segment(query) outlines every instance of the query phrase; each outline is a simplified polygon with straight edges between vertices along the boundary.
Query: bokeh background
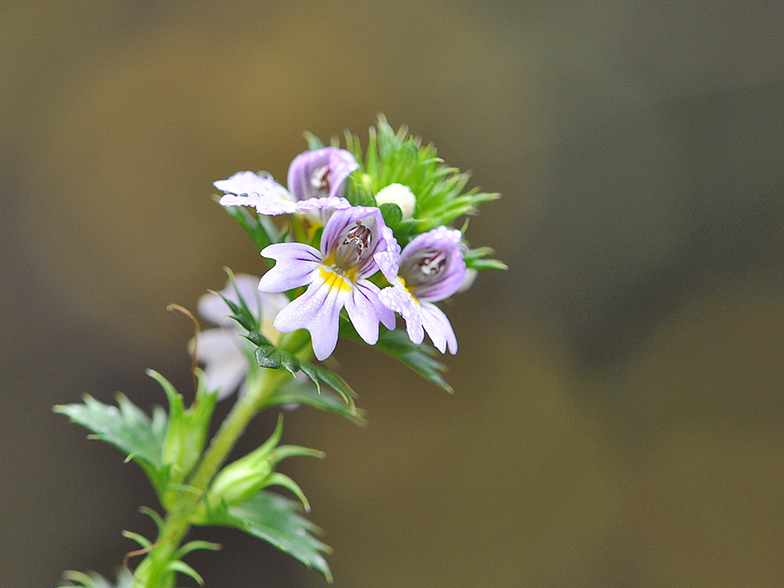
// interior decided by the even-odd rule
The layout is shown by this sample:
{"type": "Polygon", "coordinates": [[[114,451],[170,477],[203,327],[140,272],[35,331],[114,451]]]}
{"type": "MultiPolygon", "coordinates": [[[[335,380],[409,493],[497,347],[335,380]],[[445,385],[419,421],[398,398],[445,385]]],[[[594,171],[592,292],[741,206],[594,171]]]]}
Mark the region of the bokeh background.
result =
{"type": "MultiPolygon", "coordinates": [[[[188,321],[164,311],[170,301],[193,308],[201,292],[224,285],[223,267],[259,274],[263,266],[246,236],[212,200],[212,182],[240,170],[266,170],[283,180],[290,159],[305,148],[303,129],[326,139],[349,128],[364,138],[378,111],[435,145],[446,162],[474,172],[472,184],[505,195],[470,222],[471,243],[493,245],[510,270],[483,275],[447,309],[460,341],[459,355],[447,358],[454,396],[438,391],[386,358],[344,342],[335,354],[371,420],[367,429],[303,408],[287,418],[286,441],[325,449],[327,460],[290,460],[284,470],[298,480],[313,504],[312,519],[326,530],[336,587],[779,587],[784,585],[784,8],[782,2],[433,1],[5,2],[0,7],[0,157],[1,361],[0,587],[56,586],[62,569],[96,570],[109,576],[135,544],[119,536],[121,529],[153,534],[138,505],[158,506],[140,471],[109,446],[85,440],[85,431],[50,411],[52,404],[74,402],[87,392],[108,403],[119,389],[147,409],[165,398],[143,369],[153,367],[189,391],[188,321]]],[[[324,578],[257,541],[230,530],[194,534],[223,542],[224,551],[189,557],[211,587],[320,587],[324,578]]],[[[259,417],[241,443],[248,450],[270,434],[275,415],[259,417]]]]}

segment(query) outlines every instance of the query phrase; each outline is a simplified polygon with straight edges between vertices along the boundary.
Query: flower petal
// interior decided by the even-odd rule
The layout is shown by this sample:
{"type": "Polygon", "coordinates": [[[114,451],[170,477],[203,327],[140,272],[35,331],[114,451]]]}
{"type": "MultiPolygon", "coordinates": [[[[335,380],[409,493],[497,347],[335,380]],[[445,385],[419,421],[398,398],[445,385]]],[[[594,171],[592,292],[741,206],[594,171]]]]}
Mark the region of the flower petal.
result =
{"type": "MultiPolygon", "coordinates": [[[[386,251],[391,251],[392,259],[396,259],[396,253],[399,248],[392,232],[385,224],[379,208],[374,207],[353,207],[336,211],[328,221],[323,231],[320,246],[325,256],[336,252],[340,248],[346,246],[346,233],[353,231],[355,225],[363,230],[369,231],[369,237],[364,240],[369,244],[358,260],[357,278],[366,278],[377,272],[378,268],[374,255],[386,251]]],[[[387,267],[393,267],[392,263],[387,267]]]]}
{"type": "Polygon", "coordinates": [[[417,300],[434,302],[447,298],[456,292],[465,280],[466,267],[460,247],[462,236],[461,231],[442,226],[415,237],[403,250],[399,260],[399,273],[417,300]]]}
{"type": "Polygon", "coordinates": [[[294,158],[289,168],[287,182],[289,189],[296,200],[305,200],[310,198],[327,196],[334,197],[342,196],[346,179],[359,165],[350,152],[333,147],[327,147],[302,153],[294,158]]]}
{"type": "MultiPolygon", "coordinates": [[[[259,278],[248,274],[237,274],[235,278],[236,290],[230,279],[220,294],[227,299],[235,303],[239,303],[238,291],[248,308],[255,317],[259,318],[262,307],[267,305],[262,302],[264,296],[257,289],[259,278]]],[[[213,293],[207,293],[200,298],[197,305],[198,312],[202,317],[219,326],[234,326],[238,323],[229,317],[231,310],[220,295],[213,293]]]]}
{"type": "Polygon", "coordinates": [[[310,245],[298,243],[281,243],[268,246],[261,251],[261,255],[277,261],[276,265],[262,277],[258,285],[259,290],[270,293],[281,292],[309,284],[312,280],[312,274],[320,266],[322,259],[321,253],[310,245]]]}
{"type": "Polygon", "coordinates": [[[286,214],[294,212],[295,206],[291,194],[282,186],[273,180],[271,176],[264,174],[259,175],[249,171],[236,173],[226,180],[220,180],[213,183],[215,187],[227,193],[218,202],[224,206],[254,206],[259,214],[270,215],[286,214]]]}
{"type": "Polygon", "coordinates": [[[274,322],[275,328],[282,332],[290,332],[303,328],[310,332],[314,354],[321,361],[331,354],[337,343],[340,312],[344,305],[352,288],[343,278],[321,266],[306,292],[292,302],[278,314],[274,322]]]}
{"type": "Polygon", "coordinates": [[[385,306],[391,310],[399,313],[405,319],[407,333],[411,341],[416,344],[421,344],[424,339],[424,330],[420,313],[420,307],[416,301],[405,288],[399,278],[395,280],[393,286],[382,289],[379,294],[379,299],[385,306]]]}
{"type": "Polygon", "coordinates": [[[218,400],[225,398],[236,390],[242,384],[250,366],[249,360],[242,348],[243,342],[250,346],[252,345],[233,330],[223,329],[207,329],[198,335],[196,348],[197,358],[204,366],[205,384],[208,391],[218,390],[218,400]]]}
{"type": "Polygon", "coordinates": [[[380,288],[367,280],[359,280],[354,286],[351,293],[347,298],[345,304],[348,315],[358,334],[369,344],[373,345],[378,341],[379,331],[379,321],[383,322],[388,328],[393,329],[395,325],[394,313],[383,305],[378,298],[380,288]]]}
{"type": "Polygon", "coordinates": [[[302,213],[326,209],[333,209],[337,210],[351,207],[350,202],[344,198],[340,197],[323,197],[321,198],[311,198],[298,201],[295,205],[295,212],[302,213]]]}
{"type": "Polygon", "coordinates": [[[457,341],[449,319],[446,316],[438,307],[431,303],[427,302],[422,302],[420,309],[420,314],[424,328],[431,339],[434,345],[441,353],[445,353],[447,345],[451,354],[456,354],[457,350],[457,341]]]}

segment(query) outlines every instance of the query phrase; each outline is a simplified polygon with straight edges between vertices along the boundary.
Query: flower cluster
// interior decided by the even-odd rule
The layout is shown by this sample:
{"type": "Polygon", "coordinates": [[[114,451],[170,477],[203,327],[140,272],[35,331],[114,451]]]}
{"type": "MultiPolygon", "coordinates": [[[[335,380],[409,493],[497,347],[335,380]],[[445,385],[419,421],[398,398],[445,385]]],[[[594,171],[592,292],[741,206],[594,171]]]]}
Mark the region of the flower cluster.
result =
{"type": "Polygon", "coordinates": [[[288,189],[273,180],[269,174],[244,171],[213,184],[224,193],[219,202],[225,207],[250,206],[261,216],[289,215],[290,225],[281,239],[261,249],[261,255],[276,263],[260,280],[257,289],[266,294],[289,292],[294,297],[274,318],[274,328],[283,334],[305,328],[310,333],[314,355],[321,361],[331,355],[337,345],[343,308],[358,335],[370,345],[378,343],[380,324],[392,331],[396,327],[395,312],[404,318],[409,339],[417,345],[422,343],[426,332],[439,352],[457,352],[457,340],[448,317],[433,303],[449,298],[470,280],[466,261],[474,261],[475,268],[500,267],[481,259],[487,251],[469,250],[462,232],[448,225],[458,217],[475,212],[475,205],[498,196],[472,191],[461,193],[468,177],[438,161],[432,146],[422,147],[418,139],[409,137],[405,127],[395,134],[382,117],[376,129],[372,129],[364,164],[357,137],[347,134],[347,150],[334,145],[326,148],[311,136],[311,149],[295,157],[288,170],[288,189]]]}

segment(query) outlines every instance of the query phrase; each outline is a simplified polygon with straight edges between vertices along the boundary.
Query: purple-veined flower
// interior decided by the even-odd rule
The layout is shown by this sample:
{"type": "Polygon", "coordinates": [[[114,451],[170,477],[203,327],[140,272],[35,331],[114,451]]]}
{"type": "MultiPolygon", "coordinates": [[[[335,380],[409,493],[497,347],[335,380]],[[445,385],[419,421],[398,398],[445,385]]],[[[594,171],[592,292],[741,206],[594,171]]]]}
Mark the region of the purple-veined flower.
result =
{"type": "Polygon", "coordinates": [[[346,179],[359,165],[349,151],[333,147],[327,147],[300,154],[291,162],[288,173],[288,190],[273,180],[272,176],[263,172],[258,174],[248,171],[236,173],[227,179],[214,182],[216,188],[226,193],[219,201],[222,206],[254,206],[259,214],[268,215],[317,212],[323,218],[327,210],[347,208],[351,205],[343,196],[346,179]]]}
{"type": "MultiPolygon", "coordinates": [[[[465,281],[466,269],[460,246],[462,236],[461,231],[442,226],[415,237],[404,249],[399,257],[397,277],[389,282],[393,285],[380,291],[379,298],[383,304],[402,315],[406,322],[407,333],[413,343],[420,344],[424,339],[424,332],[428,334],[436,348],[443,353],[448,349],[454,355],[457,351],[457,341],[450,322],[446,316],[433,302],[446,299],[457,291],[465,281]]],[[[381,258],[380,262],[383,271],[388,260],[381,258]]]]}
{"type": "MultiPolygon", "coordinates": [[[[218,399],[223,399],[239,388],[243,391],[245,378],[251,365],[255,365],[254,358],[255,346],[242,336],[243,331],[237,322],[230,317],[231,310],[221,296],[209,292],[201,297],[197,307],[201,316],[220,327],[202,331],[198,336],[196,350],[199,360],[202,364],[208,391],[219,390],[218,399]]],[[[273,322],[277,314],[289,301],[285,295],[263,293],[258,290],[259,277],[244,274],[237,274],[233,285],[231,279],[220,293],[232,302],[239,303],[238,291],[253,316],[261,319],[261,333],[275,345],[282,334],[274,328],[273,322]]]]}
{"type": "Polygon", "coordinates": [[[282,243],[270,245],[261,251],[262,256],[276,260],[276,265],[260,279],[259,290],[270,293],[281,292],[308,285],[307,290],[278,313],[273,326],[282,333],[304,328],[310,332],[314,354],[321,361],[331,354],[337,343],[340,311],[344,307],[358,334],[369,344],[376,344],[379,334],[379,321],[389,328],[394,328],[394,313],[378,300],[379,288],[367,279],[380,269],[376,259],[383,255],[389,258],[385,275],[389,279],[395,279],[391,271],[400,249],[390,230],[385,224],[379,209],[374,207],[353,207],[335,211],[325,225],[320,244],[320,250],[304,243],[282,243]]]}

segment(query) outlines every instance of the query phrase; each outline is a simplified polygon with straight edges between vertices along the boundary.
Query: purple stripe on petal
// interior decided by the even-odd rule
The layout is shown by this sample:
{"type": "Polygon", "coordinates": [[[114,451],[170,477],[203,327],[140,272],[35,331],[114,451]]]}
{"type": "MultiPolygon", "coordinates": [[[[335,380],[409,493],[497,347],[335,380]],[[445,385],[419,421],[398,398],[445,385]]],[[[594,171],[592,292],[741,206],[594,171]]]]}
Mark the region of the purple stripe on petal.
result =
{"type": "Polygon", "coordinates": [[[302,200],[318,197],[338,197],[343,195],[345,180],[359,165],[349,151],[331,147],[327,147],[320,149],[304,152],[294,158],[289,168],[287,181],[289,189],[296,200],[302,200]]]}
{"type": "Polygon", "coordinates": [[[416,237],[402,251],[399,261],[399,273],[415,297],[421,301],[437,301],[445,299],[455,293],[463,283],[466,270],[460,247],[462,236],[460,231],[441,226],[416,237]]]}
{"type": "Polygon", "coordinates": [[[330,355],[335,348],[338,336],[338,325],[340,312],[349,294],[349,290],[344,288],[336,287],[335,281],[328,282],[318,277],[311,284],[305,293],[293,301],[279,313],[274,322],[275,328],[282,332],[289,332],[303,328],[310,332],[314,354],[319,360],[323,360],[330,355]]]}

